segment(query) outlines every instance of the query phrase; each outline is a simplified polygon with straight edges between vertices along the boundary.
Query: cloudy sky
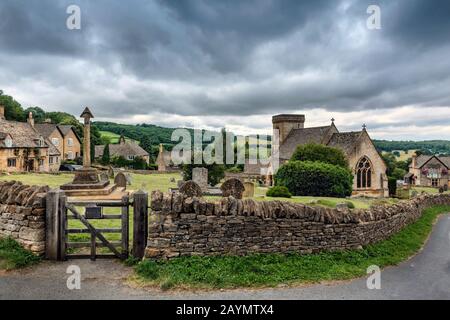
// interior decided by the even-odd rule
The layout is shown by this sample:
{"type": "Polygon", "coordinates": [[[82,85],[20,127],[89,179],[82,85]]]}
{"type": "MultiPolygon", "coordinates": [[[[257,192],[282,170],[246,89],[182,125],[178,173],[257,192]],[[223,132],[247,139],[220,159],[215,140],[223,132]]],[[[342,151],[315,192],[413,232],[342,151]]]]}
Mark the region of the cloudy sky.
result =
{"type": "Polygon", "coordinates": [[[324,1],[275,0],[189,1],[136,0],[112,1],[0,0],[0,88],[26,106],[40,106],[48,110],[62,110],[78,115],[84,106],[90,106],[98,119],[126,123],[151,123],[171,127],[178,126],[199,127],[213,129],[225,126],[236,133],[270,133],[272,115],[278,113],[305,113],[308,126],[328,124],[333,116],[340,130],[359,130],[364,122],[373,137],[392,139],[450,139],[450,0],[324,1]],[[73,3],[81,8],[81,30],[68,30],[66,8],[73,3]],[[373,3],[381,8],[381,30],[371,30],[366,27],[367,9],[373,3]]]}

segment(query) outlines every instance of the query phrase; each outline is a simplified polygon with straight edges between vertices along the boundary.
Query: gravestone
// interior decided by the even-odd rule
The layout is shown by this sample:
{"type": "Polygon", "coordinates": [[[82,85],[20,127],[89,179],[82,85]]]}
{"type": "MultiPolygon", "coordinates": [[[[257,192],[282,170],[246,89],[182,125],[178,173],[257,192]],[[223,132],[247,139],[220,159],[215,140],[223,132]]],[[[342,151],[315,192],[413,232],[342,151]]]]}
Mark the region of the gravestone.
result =
{"type": "Polygon", "coordinates": [[[131,185],[132,183],[132,178],[130,173],[126,173],[125,175],[127,182],[128,185],[131,185]]]}
{"type": "Polygon", "coordinates": [[[109,166],[108,171],[108,176],[113,179],[114,179],[114,170],[112,166],[109,166]]]}
{"type": "Polygon", "coordinates": [[[242,196],[245,189],[244,185],[240,180],[235,178],[232,178],[227,180],[222,184],[220,188],[222,192],[223,197],[227,197],[232,196],[237,199],[242,199],[242,196]]]}
{"type": "Polygon", "coordinates": [[[197,197],[201,197],[203,193],[202,190],[199,185],[195,182],[191,180],[189,181],[187,181],[180,187],[179,192],[183,194],[188,197],[192,197],[196,196],[197,197]]]}
{"type": "Polygon", "coordinates": [[[109,181],[109,177],[108,173],[105,172],[101,172],[100,175],[100,181],[109,181]]]}
{"type": "Polygon", "coordinates": [[[203,192],[206,192],[208,188],[208,169],[200,167],[195,167],[197,168],[193,168],[192,173],[192,181],[193,181],[198,184],[203,192]]]}
{"type": "Polygon", "coordinates": [[[115,176],[114,183],[119,187],[121,187],[126,188],[127,184],[127,179],[124,173],[120,172],[115,176]]]}
{"type": "Polygon", "coordinates": [[[244,189],[243,197],[254,197],[254,195],[255,187],[253,182],[244,182],[244,189]]]}
{"type": "Polygon", "coordinates": [[[178,180],[177,183],[177,187],[179,188],[183,187],[181,186],[186,182],[182,180],[178,180]]]}

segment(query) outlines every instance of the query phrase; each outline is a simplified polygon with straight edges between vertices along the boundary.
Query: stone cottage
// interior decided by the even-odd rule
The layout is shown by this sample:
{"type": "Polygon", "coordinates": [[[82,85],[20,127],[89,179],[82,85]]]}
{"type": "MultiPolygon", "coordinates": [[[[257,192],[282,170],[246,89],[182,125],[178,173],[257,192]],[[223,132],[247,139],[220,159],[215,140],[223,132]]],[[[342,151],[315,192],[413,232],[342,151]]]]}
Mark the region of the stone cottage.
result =
{"type": "MultiPolygon", "coordinates": [[[[339,132],[332,119],[331,125],[325,126],[304,128],[305,116],[293,114],[281,114],[273,116],[272,120],[274,133],[278,129],[279,137],[279,146],[278,153],[272,154],[279,157],[279,164],[281,165],[289,160],[298,146],[303,144],[312,143],[322,144],[341,149],[346,156],[351,170],[354,175],[353,191],[353,195],[357,196],[380,197],[386,197],[389,195],[386,171],[387,167],[381,156],[376,149],[364,125],[362,131],[350,132],[339,132]]],[[[267,181],[271,184],[273,171],[269,165],[267,181]]],[[[256,169],[252,167],[252,173],[256,169]]]]}
{"type": "Polygon", "coordinates": [[[71,125],[62,125],[52,124],[51,120],[47,119],[45,123],[35,124],[35,129],[41,134],[49,140],[58,150],[61,155],[62,160],[73,160],[81,156],[81,140],[71,125]]]}
{"type": "Polygon", "coordinates": [[[32,113],[30,113],[26,122],[10,121],[5,119],[4,112],[4,107],[0,105],[0,171],[11,172],[37,171],[42,172],[57,171],[59,168],[59,158],[61,155],[58,149],[44,136],[36,130],[32,113]]]}
{"type": "MultiPolygon", "coordinates": [[[[126,141],[125,137],[122,135],[119,139],[119,144],[109,144],[109,150],[111,158],[117,157],[121,157],[121,156],[127,160],[131,161],[138,157],[140,157],[145,160],[146,163],[149,164],[150,157],[149,153],[139,146],[137,143],[133,142],[126,141]]],[[[104,150],[105,146],[103,145],[96,145],[95,148],[95,158],[100,159],[103,155],[104,150]]]]}
{"type": "Polygon", "coordinates": [[[421,155],[419,156],[413,155],[411,164],[409,167],[409,171],[405,178],[405,183],[427,187],[437,187],[450,186],[449,176],[450,160],[450,156],[421,155]]]}

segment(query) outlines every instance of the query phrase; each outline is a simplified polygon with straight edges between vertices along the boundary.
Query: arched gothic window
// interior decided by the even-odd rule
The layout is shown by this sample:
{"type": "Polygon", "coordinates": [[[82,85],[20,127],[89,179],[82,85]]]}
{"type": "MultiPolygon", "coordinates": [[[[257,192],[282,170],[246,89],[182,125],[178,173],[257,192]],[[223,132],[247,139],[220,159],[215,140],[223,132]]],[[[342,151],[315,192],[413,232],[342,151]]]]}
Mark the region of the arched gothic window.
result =
{"type": "Polygon", "coordinates": [[[371,178],[372,170],[370,162],[368,158],[367,157],[363,157],[359,162],[357,166],[357,188],[370,188],[371,186],[371,178]]]}

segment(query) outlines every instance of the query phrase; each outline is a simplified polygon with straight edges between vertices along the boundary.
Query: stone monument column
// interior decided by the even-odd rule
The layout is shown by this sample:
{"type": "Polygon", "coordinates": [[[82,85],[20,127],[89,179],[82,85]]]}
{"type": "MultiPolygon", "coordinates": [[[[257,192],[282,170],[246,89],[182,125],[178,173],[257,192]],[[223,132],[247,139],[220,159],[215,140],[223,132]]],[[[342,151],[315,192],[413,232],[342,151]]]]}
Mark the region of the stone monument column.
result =
{"type": "Polygon", "coordinates": [[[84,118],[84,129],[83,150],[83,167],[86,168],[90,168],[91,166],[91,158],[90,135],[90,131],[91,123],[90,119],[94,117],[89,109],[89,108],[86,107],[80,117],[84,118]]]}

